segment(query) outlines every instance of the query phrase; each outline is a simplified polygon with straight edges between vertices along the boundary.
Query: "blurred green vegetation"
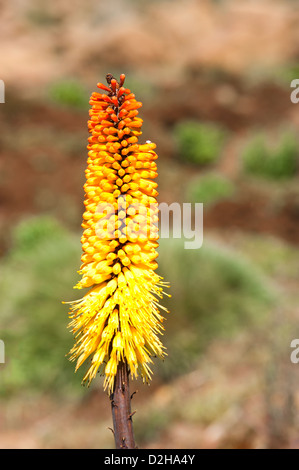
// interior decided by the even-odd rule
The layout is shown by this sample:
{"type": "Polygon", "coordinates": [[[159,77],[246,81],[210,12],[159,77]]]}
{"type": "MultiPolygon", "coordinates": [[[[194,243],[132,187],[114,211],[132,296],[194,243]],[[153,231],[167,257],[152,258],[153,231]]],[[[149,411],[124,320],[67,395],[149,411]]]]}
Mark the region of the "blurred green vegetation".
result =
{"type": "Polygon", "coordinates": [[[70,107],[85,110],[90,97],[87,89],[80,81],[72,79],[62,79],[64,80],[59,80],[49,85],[48,91],[48,95],[51,101],[56,104],[70,107]]]}
{"type": "Polygon", "coordinates": [[[174,131],[178,146],[179,157],[184,161],[201,165],[206,165],[216,162],[220,155],[225,141],[226,133],[222,127],[214,123],[208,123],[196,121],[180,121],[175,127],[174,131]]]}
{"type": "Polygon", "coordinates": [[[152,406],[150,410],[146,410],[145,414],[141,409],[140,411],[140,415],[135,419],[134,424],[134,433],[137,443],[145,443],[150,441],[154,438],[156,439],[175,419],[175,413],[171,406],[166,407],[164,406],[158,406],[155,402],[155,406],[152,406]]]}
{"type": "MultiPolygon", "coordinates": [[[[74,300],[83,295],[81,290],[72,293],[71,288],[78,282],[81,250],[80,237],[69,232],[53,219],[48,217],[40,217],[22,221],[14,230],[12,248],[3,259],[0,270],[0,306],[2,314],[1,334],[6,346],[6,364],[1,372],[2,384],[0,393],[7,395],[26,390],[81,394],[80,384],[87,364],[74,374],[74,365],[65,357],[73,344],[73,337],[68,328],[68,305],[62,305],[62,300],[74,300]]],[[[169,355],[165,362],[156,361],[154,368],[163,381],[185,372],[192,367],[209,342],[217,336],[231,335],[240,328],[253,324],[263,317],[273,299],[273,293],[258,269],[235,253],[227,251],[215,244],[206,244],[199,250],[185,250],[183,240],[173,239],[161,239],[159,269],[171,286],[172,298],[162,300],[172,313],[167,315],[165,340],[169,355]]]]}
{"type": "Polygon", "coordinates": [[[291,62],[280,65],[270,69],[267,76],[268,80],[271,81],[269,80],[275,81],[284,86],[290,86],[290,84],[294,79],[299,78],[299,66],[298,61],[294,62],[291,62]]]}
{"type": "Polygon", "coordinates": [[[46,217],[40,217],[35,219],[25,220],[15,229],[13,247],[2,261],[0,271],[0,290],[1,332],[6,348],[6,363],[1,373],[1,394],[9,394],[27,390],[46,391],[81,393],[80,376],[74,374],[74,365],[65,357],[73,343],[72,333],[67,329],[68,321],[68,307],[62,304],[62,300],[72,300],[79,297],[81,292],[74,295],[72,288],[79,278],[77,271],[80,265],[80,238],[69,233],[53,219],[46,217]]]}
{"type": "Polygon", "coordinates": [[[270,145],[265,134],[259,133],[252,137],[247,144],[243,152],[242,159],[244,171],[249,174],[275,180],[290,178],[294,177],[297,169],[298,161],[298,143],[294,134],[285,130],[280,136],[278,143],[273,143],[276,145],[270,145]]]}
{"type": "Polygon", "coordinates": [[[209,205],[215,204],[221,200],[226,199],[232,197],[235,191],[235,187],[232,181],[231,181],[220,173],[214,172],[209,172],[193,179],[189,184],[187,190],[187,200],[193,203],[200,202],[209,205]]]}
{"type": "Polygon", "coordinates": [[[143,445],[154,439],[158,440],[161,434],[178,422],[183,422],[187,420],[191,425],[199,421],[205,425],[208,425],[222,415],[235,398],[233,394],[223,394],[223,390],[211,390],[206,395],[203,393],[199,394],[194,393],[191,400],[181,400],[181,394],[176,394],[174,389],[169,385],[170,390],[165,386],[165,393],[168,399],[165,403],[160,403],[156,400],[148,406],[146,410],[139,410],[134,423],[134,432],[137,442],[143,445]]]}
{"type": "Polygon", "coordinates": [[[163,277],[170,282],[172,297],[163,301],[171,313],[166,315],[166,323],[165,342],[168,349],[169,357],[159,367],[159,373],[165,379],[170,379],[177,375],[179,371],[184,372],[191,370],[199,356],[211,341],[218,337],[230,337],[242,328],[249,328],[267,318],[267,313],[276,299],[276,295],[268,281],[258,268],[239,254],[214,243],[204,241],[202,248],[198,250],[184,250],[184,242],[180,239],[161,239],[159,250],[159,269],[163,277]]]}
{"type": "Polygon", "coordinates": [[[29,23],[33,25],[41,28],[45,28],[59,25],[63,22],[63,18],[58,14],[51,13],[47,8],[46,9],[44,4],[42,8],[41,6],[34,8],[28,10],[26,16],[29,23]]]}
{"type": "Polygon", "coordinates": [[[233,239],[233,243],[237,245],[254,263],[261,268],[266,275],[279,280],[279,282],[288,280],[292,282],[299,281],[299,273],[298,269],[299,261],[299,254],[298,250],[295,246],[286,243],[278,238],[269,235],[251,234],[241,233],[243,234],[234,235],[233,239]]]}
{"type": "MultiPolygon", "coordinates": [[[[150,81],[144,75],[140,77],[136,76],[132,76],[131,74],[127,74],[125,82],[125,86],[131,90],[133,94],[134,93],[137,100],[142,102],[144,108],[144,103],[148,102],[156,96],[157,90],[156,86],[150,81]]],[[[120,70],[114,76],[118,77],[124,71],[120,70]]]]}

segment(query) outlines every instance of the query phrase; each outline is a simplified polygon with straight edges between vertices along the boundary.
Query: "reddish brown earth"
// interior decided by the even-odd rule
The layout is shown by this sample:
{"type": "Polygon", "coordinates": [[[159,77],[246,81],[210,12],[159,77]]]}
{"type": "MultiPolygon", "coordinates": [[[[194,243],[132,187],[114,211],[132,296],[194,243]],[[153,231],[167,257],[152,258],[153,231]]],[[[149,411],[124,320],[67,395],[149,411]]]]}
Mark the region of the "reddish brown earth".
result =
{"type": "MultiPolygon", "coordinates": [[[[231,133],[231,139],[218,166],[220,170],[238,184],[239,197],[229,201],[223,201],[205,212],[205,224],[207,228],[238,229],[254,232],[271,233],[293,243],[299,243],[299,226],[298,222],[299,206],[298,194],[293,190],[282,196],[278,204],[274,204],[272,193],[259,186],[250,185],[239,178],[239,157],[240,143],[253,126],[273,125],[277,127],[288,119],[292,110],[289,103],[288,91],[273,85],[256,87],[246,92],[246,103],[250,103],[245,114],[243,105],[237,106],[229,111],[213,97],[213,88],[199,79],[192,78],[197,90],[197,100],[192,99],[190,92],[181,85],[170,89],[162,89],[153,103],[146,104],[141,112],[149,127],[146,131],[157,144],[163,173],[167,174],[167,168],[174,167],[176,171],[170,186],[164,177],[159,183],[161,201],[183,200],[185,187],[192,176],[202,172],[201,168],[180,164],[176,149],[172,131],[173,125],[181,119],[198,119],[211,120],[224,124],[231,133]],[[275,109],[280,119],[272,123],[274,113],[270,100],[275,94],[275,109]]],[[[5,106],[0,116],[2,135],[0,139],[2,177],[0,183],[0,201],[1,205],[0,226],[11,227],[22,216],[47,212],[54,213],[65,222],[79,225],[79,216],[82,205],[84,171],[86,163],[87,113],[67,109],[18,98],[14,95],[5,106]],[[61,202],[67,198],[78,208],[78,217],[71,221],[61,211],[61,202]],[[25,150],[18,142],[18,137],[21,130],[23,135],[42,135],[45,131],[49,134],[44,141],[40,138],[26,144],[25,150]],[[72,136],[78,139],[71,148],[64,151],[61,144],[72,136]],[[13,145],[7,145],[9,138],[13,145]]],[[[244,103],[244,91],[240,91],[239,102],[244,103]]],[[[234,89],[243,88],[236,82],[234,89]]]]}

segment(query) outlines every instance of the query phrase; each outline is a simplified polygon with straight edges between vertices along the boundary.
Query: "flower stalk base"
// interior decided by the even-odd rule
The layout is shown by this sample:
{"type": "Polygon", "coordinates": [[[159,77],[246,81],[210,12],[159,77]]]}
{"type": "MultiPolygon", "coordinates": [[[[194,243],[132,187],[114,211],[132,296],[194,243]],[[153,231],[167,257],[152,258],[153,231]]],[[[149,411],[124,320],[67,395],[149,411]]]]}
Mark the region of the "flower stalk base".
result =
{"type": "Polygon", "coordinates": [[[136,448],[133,432],[133,428],[132,417],[134,413],[131,412],[131,397],[129,389],[129,371],[126,362],[121,361],[118,366],[113,392],[110,396],[112,412],[115,443],[116,449],[132,449],[136,448]]]}

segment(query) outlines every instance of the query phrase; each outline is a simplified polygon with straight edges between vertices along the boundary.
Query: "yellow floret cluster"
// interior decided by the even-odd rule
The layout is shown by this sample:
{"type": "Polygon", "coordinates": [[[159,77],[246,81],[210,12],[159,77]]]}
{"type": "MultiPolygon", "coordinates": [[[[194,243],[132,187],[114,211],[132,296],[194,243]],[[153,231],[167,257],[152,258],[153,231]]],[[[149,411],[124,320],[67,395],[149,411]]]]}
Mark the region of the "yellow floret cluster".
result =
{"type": "Polygon", "coordinates": [[[144,144],[138,144],[143,119],[138,118],[138,109],[142,105],[124,85],[125,76],[121,74],[119,82],[109,74],[106,78],[108,86],[99,83],[98,87],[106,93],[93,92],[90,101],[91,106],[88,127],[90,132],[86,175],[83,223],[82,250],[81,278],[76,288],[90,288],[84,298],[71,303],[70,324],[77,341],[71,351],[71,360],[77,360],[76,371],[86,359],[90,358],[90,366],[83,380],[90,382],[95,376],[98,370],[105,374],[104,388],[112,393],[119,361],[126,361],[132,376],[142,375],[145,380],[150,379],[152,356],[164,357],[164,348],[158,336],[162,331],[163,318],[160,313],[157,298],[162,297],[164,282],[155,272],[157,267],[158,227],[157,183],[153,181],[157,175],[155,144],[149,141],[144,144]]]}

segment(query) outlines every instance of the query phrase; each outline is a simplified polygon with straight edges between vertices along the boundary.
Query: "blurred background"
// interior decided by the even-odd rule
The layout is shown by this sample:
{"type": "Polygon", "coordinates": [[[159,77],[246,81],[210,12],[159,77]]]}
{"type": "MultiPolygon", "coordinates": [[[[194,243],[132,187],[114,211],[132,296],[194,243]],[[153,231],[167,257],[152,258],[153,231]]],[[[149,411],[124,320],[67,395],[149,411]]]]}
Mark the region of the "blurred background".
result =
{"type": "Polygon", "coordinates": [[[68,308],[60,301],[78,299],[82,292],[71,289],[78,279],[81,251],[81,231],[89,95],[108,73],[127,75],[126,84],[144,104],[139,114],[144,120],[143,139],[157,142],[159,178],[159,202],[204,202],[204,244],[200,250],[184,250],[184,239],[161,239],[158,271],[171,285],[172,298],[164,301],[171,313],[166,316],[164,340],[169,355],[164,362],[155,362],[151,386],[132,381],[134,420],[136,443],[141,448],[299,448],[299,365],[290,361],[292,339],[299,338],[299,250],[299,164],[299,106],[290,101],[290,82],[299,76],[299,2],[288,0],[151,0],[84,0],[16,0],[12,2],[1,1],[0,78],[6,83],[5,104],[0,104],[0,337],[5,343],[5,364],[0,364],[0,448],[114,448],[109,397],[103,392],[101,376],[88,389],[80,385],[85,367],[74,375],[74,365],[65,357],[74,342],[68,326],[68,308]]]}

